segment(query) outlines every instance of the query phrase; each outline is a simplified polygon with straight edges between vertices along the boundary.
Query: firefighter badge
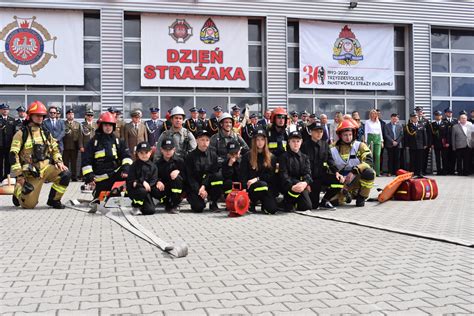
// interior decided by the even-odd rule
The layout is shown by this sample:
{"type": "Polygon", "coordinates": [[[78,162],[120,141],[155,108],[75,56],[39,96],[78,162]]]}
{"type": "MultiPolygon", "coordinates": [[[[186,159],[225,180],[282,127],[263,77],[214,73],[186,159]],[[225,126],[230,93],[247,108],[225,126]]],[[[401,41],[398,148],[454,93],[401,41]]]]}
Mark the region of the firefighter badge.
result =
{"type": "Polygon", "coordinates": [[[211,18],[208,18],[204,24],[200,32],[200,40],[206,44],[213,44],[219,41],[219,31],[211,18]]]}
{"type": "Polygon", "coordinates": [[[178,43],[184,43],[193,35],[192,32],[192,28],[189,24],[185,19],[176,19],[176,21],[170,26],[169,27],[169,35],[178,43]]]}
{"type": "Polygon", "coordinates": [[[55,43],[57,38],[51,35],[45,27],[37,22],[35,16],[28,18],[24,18],[13,16],[14,20],[5,26],[0,32],[0,62],[13,72],[13,78],[25,74],[36,78],[36,73],[46,66],[49,62],[51,58],[57,58],[55,51],[55,43]]]}
{"type": "Polygon", "coordinates": [[[348,66],[355,65],[360,61],[363,60],[362,49],[360,42],[357,40],[355,35],[346,24],[342,29],[337,39],[334,44],[333,51],[333,59],[338,61],[339,64],[348,66]]]}

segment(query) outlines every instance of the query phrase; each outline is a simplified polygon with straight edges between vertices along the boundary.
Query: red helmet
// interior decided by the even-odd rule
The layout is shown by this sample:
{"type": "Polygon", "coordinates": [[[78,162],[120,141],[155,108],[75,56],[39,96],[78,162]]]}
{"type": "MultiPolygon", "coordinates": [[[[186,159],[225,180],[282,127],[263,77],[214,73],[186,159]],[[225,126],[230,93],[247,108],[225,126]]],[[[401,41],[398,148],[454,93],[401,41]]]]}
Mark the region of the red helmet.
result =
{"type": "Polygon", "coordinates": [[[344,119],[338,126],[336,130],[336,132],[338,135],[343,132],[349,130],[354,132],[356,131],[358,127],[355,125],[354,125],[353,121],[348,119],[344,119]]]}
{"type": "Polygon", "coordinates": [[[281,107],[279,107],[275,109],[272,111],[271,119],[271,122],[274,123],[274,121],[277,115],[284,115],[286,117],[285,124],[285,126],[287,122],[288,116],[286,109],[281,107]]]}
{"type": "Polygon", "coordinates": [[[116,118],[114,114],[108,111],[101,114],[97,122],[98,126],[101,127],[99,126],[103,123],[113,124],[115,128],[116,122],[116,118]]]}
{"type": "Polygon", "coordinates": [[[46,116],[47,114],[47,110],[45,105],[41,102],[36,100],[29,105],[27,112],[28,116],[30,116],[34,114],[39,115],[46,116]]]}

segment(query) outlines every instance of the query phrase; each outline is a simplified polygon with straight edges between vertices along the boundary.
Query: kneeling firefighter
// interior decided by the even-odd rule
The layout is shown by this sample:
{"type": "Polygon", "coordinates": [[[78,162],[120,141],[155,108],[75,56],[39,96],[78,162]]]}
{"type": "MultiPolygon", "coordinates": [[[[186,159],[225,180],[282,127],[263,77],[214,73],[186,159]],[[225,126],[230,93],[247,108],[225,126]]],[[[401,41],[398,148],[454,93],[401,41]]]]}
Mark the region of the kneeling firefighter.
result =
{"type": "Polygon", "coordinates": [[[45,181],[53,182],[47,201],[47,205],[57,209],[62,209],[66,207],[61,203],[61,198],[65,192],[70,182],[71,174],[68,169],[63,163],[61,154],[57,142],[47,130],[43,128],[43,122],[44,118],[47,114],[47,110],[44,104],[39,101],[34,101],[29,106],[27,111],[28,119],[19,131],[14,136],[10,150],[11,170],[13,174],[17,177],[17,181],[12,199],[15,206],[20,206],[24,208],[33,208],[37,205],[42,186],[45,181]]]}
{"type": "Polygon", "coordinates": [[[113,113],[105,112],[101,114],[97,123],[98,127],[94,136],[87,145],[85,151],[82,156],[82,171],[84,178],[84,182],[87,184],[95,183],[94,198],[99,197],[101,191],[110,191],[113,185],[117,181],[124,181],[128,175],[129,168],[133,161],[132,161],[129,150],[124,141],[117,138],[114,133],[116,126],[116,119],[113,113]]]}
{"type": "Polygon", "coordinates": [[[370,191],[373,186],[375,177],[375,172],[372,167],[373,163],[372,153],[366,144],[356,140],[355,135],[357,135],[357,128],[351,120],[345,119],[340,124],[335,131],[340,138],[331,149],[331,153],[335,166],[340,174],[344,176],[344,187],[338,197],[337,203],[350,202],[354,196],[356,199],[356,206],[361,207],[365,205],[365,200],[369,197],[370,191]]]}

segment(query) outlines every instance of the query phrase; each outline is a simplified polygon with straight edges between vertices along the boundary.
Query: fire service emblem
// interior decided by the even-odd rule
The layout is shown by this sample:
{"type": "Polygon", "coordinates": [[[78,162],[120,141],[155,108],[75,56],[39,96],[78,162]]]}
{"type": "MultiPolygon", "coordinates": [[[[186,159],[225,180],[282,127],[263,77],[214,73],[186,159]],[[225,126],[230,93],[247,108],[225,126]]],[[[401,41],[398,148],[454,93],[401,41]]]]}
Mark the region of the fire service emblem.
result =
{"type": "Polygon", "coordinates": [[[57,58],[55,51],[55,43],[57,38],[52,36],[44,26],[36,22],[36,17],[24,18],[13,16],[14,20],[5,26],[0,32],[0,62],[6,67],[13,72],[13,78],[25,74],[36,78],[36,73],[46,66],[52,57],[57,58]]]}
{"type": "Polygon", "coordinates": [[[169,27],[169,35],[178,43],[184,43],[193,35],[192,32],[192,28],[185,19],[176,19],[176,21],[170,26],[169,27]]]}
{"type": "Polygon", "coordinates": [[[338,61],[339,64],[348,66],[355,65],[360,61],[363,60],[362,49],[360,42],[357,39],[355,35],[349,27],[345,25],[339,34],[339,38],[335,42],[333,49],[333,59],[338,61]]]}
{"type": "Polygon", "coordinates": [[[208,18],[204,24],[200,32],[200,40],[206,44],[213,44],[219,41],[219,31],[217,27],[211,18],[208,18]]]}

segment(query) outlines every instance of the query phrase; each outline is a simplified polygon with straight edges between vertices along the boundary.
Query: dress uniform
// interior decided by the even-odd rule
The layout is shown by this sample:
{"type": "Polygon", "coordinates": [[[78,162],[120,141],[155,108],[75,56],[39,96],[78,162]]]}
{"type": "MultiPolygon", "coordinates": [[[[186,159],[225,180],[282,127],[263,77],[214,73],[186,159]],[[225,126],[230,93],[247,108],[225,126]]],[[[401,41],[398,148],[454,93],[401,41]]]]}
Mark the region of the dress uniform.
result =
{"type": "MultiPolygon", "coordinates": [[[[338,171],[331,154],[328,143],[321,139],[316,140],[311,138],[308,141],[304,142],[301,148],[301,152],[305,154],[309,157],[311,168],[312,183],[311,184],[311,191],[310,195],[313,209],[317,209],[319,207],[327,209],[335,209],[330,200],[339,193],[343,186],[335,176],[338,171]],[[326,192],[320,204],[320,194],[323,186],[327,187],[326,192]]],[[[318,123],[311,125],[311,131],[320,130],[322,135],[323,127],[318,123]]]]}
{"type": "MultiPolygon", "coordinates": [[[[210,149],[209,147],[204,150],[202,150],[198,147],[188,154],[185,160],[186,176],[187,181],[186,186],[187,199],[191,206],[191,209],[195,212],[202,212],[206,205],[205,200],[199,193],[201,188],[204,188],[208,194],[207,199],[210,203],[210,211],[217,211],[218,209],[217,201],[222,194],[223,180],[221,172],[218,163],[218,157],[215,151],[210,149]]],[[[197,137],[210,137],[210,132],[203,130],[198,132],[197,137]]]]}
{"type": "MultiPolygon", "coordinates": [[[[165,205],[165,210],[173,214],[179,213],[178,207],[182,200],[182,194],[184,186],[185,172],[185,167],[184,160],[178,157],[174,153],[169,159],[163,155],[156,163],[158,170],[158,182],[161,182],[164,186],[164,190],[160,192],[159,201],[165,205]],[[177,171],[179,172],[176,177],[172,178],[172,174],[177,171]]],[[[162,140],[161,150],[165,151],[174,150],[175,147],[173,138],[169,137],[162,140]]]]}
{"type": "Polygon", "coordinates": [[[70,182],[71,175],[62,162],[62,158],[57,142],[48,131],[43,128],[42,123],[47,113],[46,107],[40,101],[35,101],[28,106],[29,121],[15,134],[10,151],[13,175],[17,177],[17,183],[14,190],[13,201],[14,205],[26,208],[33,208],[37,205],[43,183],[46,181],[53,182],[48,196],[47,205],[57,209],[62,209],[65,207],[60,201],[70,182]],[[20,179],[24,179],[24,183],[21,183],[20,179]]]}
{"type": "Polygon", "coordinates": [[[199,115],[199,121],[202,128],[200,128],[204,130],[204,129],[209,131],[208,122],[208,120],[206,118],[206,109],[202,108],[201,107],[198,111],[199,115]]]}
{"type": "Polygon", "coordinates": [[[26,119],[26,109],[22,106],[21,106],[16,109],[16,110],[18,114],[18,118],[15,121],[15,123],[16,131],[20,130],[24,123],[26,119]]]}
{"type": "Polygon", "coordinates": [[[232,187],[234,182],[240,182],[240,163],[241,159],[239,153],[241,149],[240,143],[234,140],[230,140],[226,145],[228,156],[222,165],[222,174],[224,181],[223,188],[225,196],[232,192],[232,187]]]}
{"type": "MultiPolygon", "coordinates": [[[[311,199],[309,195],[309,190],[305,189],[301,192],[297,192],[293,191],[292,187],[301,182],[306,182],[308,186],[312,184],[311,167],[309,157],[299,150],[296,152],[290,148],[278,158],[280,167],[279,174],[284,192],[284,206],[286,211],[291,211],[295,206],[299,211],[303,211],[312,209],[311,199]]],[[[291,141],[293,138],[303,140],[301,135],[298,131],[294,131],[289,134],[288,141],[291,141]]]]}
{"type": "Polygon", "coordinates": [[[97,128],[97,124],[93,121],[94,111],[91,109],[87,109],[85,115],[86,116],[84,120],[80,125],[81,129],[79,137],[79,149],[82,154],[85,150],[85,148],[90,140],[94,135],[97,128]]]}
{"type": "Polygon", "coordinates": [[[258,118],[257,114],[254,113],[249,116],[250,120],[251,121],[247,124],[245,126],[242,130],[242,137],[246,143],[250,146],[252,138],[258,127],[258,122],[256,121],[258,118]]]}
{"type": "Polygon", "coordinates": [[[140,110],[135,110],[131,112],[132,121],[126,124],[123,130],[123,136],[125,143],[128,147],[130,151],[130,155],[131,154],[133,158],[134,156],[135,149],[138,143],[143,142],[148,142],[148,137],[147,130],[145,124],[140,121],[142,114],[140,110]]]}
{"type": "Polygon", "coordinates": [[[409,149],[411,171],[413,171],[416,175],[421,176],[423,173],[423,167],[424,155],[427,144],[426,130],[424,124],[418,121],[418,117],[416,113],[412,113],[410,116],[410,122],[406,124],[405,131],[405,144],[409,149]]]}
{"type": "Polygon", "coordinates": [[[448,125],[446,121],[442,120],[442,111],[434,111],[435,119],[430,125],[430,130],[432,142],[432,146],[434,150],[436,163],[436,169],[438,175],[446,175],[447,159],[447,153],[444,149],[449,146],[448,135],[448,125]]]}
{"type": "Polygon", "coordinates": [[[113,132],[116,126],[116,119],[113,113],[107,112],[103,112],[98,121],[98,128],[94,136],[87,145],[85,151],[82,156],[82,173],[86,184],[95,182],[94,198],[98,197],[102,191],[110,191],[113,185],[117,181],[124,181],[127,177],[129,168],[132,163],[129,150],[124,141],[117,138],[113,132]],[[113,126],[111,133],[104,132],[104,127],[107,123],[113,126]]]}
{"type": "Polygon", "coordinates": [[[241,110],[239,106],[237,105],[235,105],[231,108],[232,112],[232,116],[234,123],[233,127],[233,131],[238,134],[241,135],[242,131],[242,129],[246,124],[246,119],[241,118],[240,114],[241,110]]]}
{"type": "Polygon", "coordinates": [[[370,191],[373,186],[375,177],[375,172],[373,168],[373,158],[369,147],[364,143],[356,140],[356,132],[357,128],[351,120],[344,119],[336,129],[339,139],[334,146],[330,150],[336,168],[341,175],[345,176],[345,184],[343,189],[338,195],[337,203],[341,204],[345,202],[349,203],[354,196],[356,199],[356,206],[361,207],[365,205],[365,200],[369,197],[370,191]],[[342,139],[347,131],[351,131],[347,143],[342,139]]]}
{"type": "Polygon", "coordinates": [[[267,128],[268,141],[269,149],[277,158],[286,151],[287,147],[288,136],[286,128],[288,117],[286,110],[283,108],[276,108],[272,113],[271,122],[272,122],[269,128],[267,128]],[[279,120],[277,123],[277,119],[279,120]]]}
{"type": "Polygon", "coordinates": [[[212,135],[216,134],[219,130],[219,121],[218,123],[219,118],[222,114],[222,107],[220,106],[216,106],[213,108],[214,112],[214,116],[209,119],[208,122],[208,128],[209,126],[208,132],[212,135]]]}
{"type": "Polygon", "coordinates": [[[423,113],[423,109],[420,107],[416,107],[415,110],[417,113],[419,120],[418,120],[423,126],[425,130],[426,140],[426,147],[424,148],[423,163],[422,173],[427,175],[427,169],[429,157],[431,149],[432,141],[431,137],[432,135],[430,131],[430,121],[424,117],[423,113]]]}
{"type": "Polygon", "coordinates": [[[117,138],[122,139],[124,138],[124,129],[125,123],[121,117],[122,112],[120,111],[122,110],[115,109],[111,107],[110,107],[106,110],[110,113],[114,114],[116,121],[114,133],[117,138]]]}
{"type": "Polygon", "coordinates": [[[190,131],[195,137],[197,133],[200,130],[204,129],[204,125],[202,121],[199,120],[198,115],[198,108],[194,107],[190,109],[191,114],[191,118],[189,118],[186,120],[184,125],[186,129],[190,131]]]}
{"type": "Polygon", "coordinates": [[[447,157],[446,172],[446,174],[450,175],[454,175],[455,173],[456,157],[455,151],[453,150],[452,141],[452,129],[454,125],[458,124],[458,120],[457,119],[452,117],[452,112],[453,111],[448,108],[447,107],[444,111],[445,115],[444,121],[446,122],[448,131],[447,140],[449,145],[448,146],[444,148],[445,153],[447,157]]]}
{"type": "Polygon", "coordinates": [[[159,108],[157,107],[153,107],[155,108],[150,108],[150,112],[152,117],[151,119],[146,121],[145,124],[146,129],[147,133],[148,144],[152,147],[154,147],[160,136],[163,130],[163,121],[159,120],[158,118],[159,108]]]}
{"type": "Polygon", "coordinates": [[[9,153],[13,138],[16,131],[16,126],[14,118],[13,118],[8,115],[9,111],[9,106],[6,104],[0,104],[0,113],[1,111],[0,120],[0,181],[7,177],[10,172],[10,166],[9,153]]]}
{"type": "Polygon", "coordinates": [[[79,139],[81,131],[80,124],[74,120],[74,113],[72,109],[71,109],[66,112],[67,118],[65,122],[65,135],[63,139],[64,141],[63,160],[65,165],[70,169],[72,176],[72,181],[77,181],[78,174],[77,173],[77,163],[79,148],[79,139]]]}

